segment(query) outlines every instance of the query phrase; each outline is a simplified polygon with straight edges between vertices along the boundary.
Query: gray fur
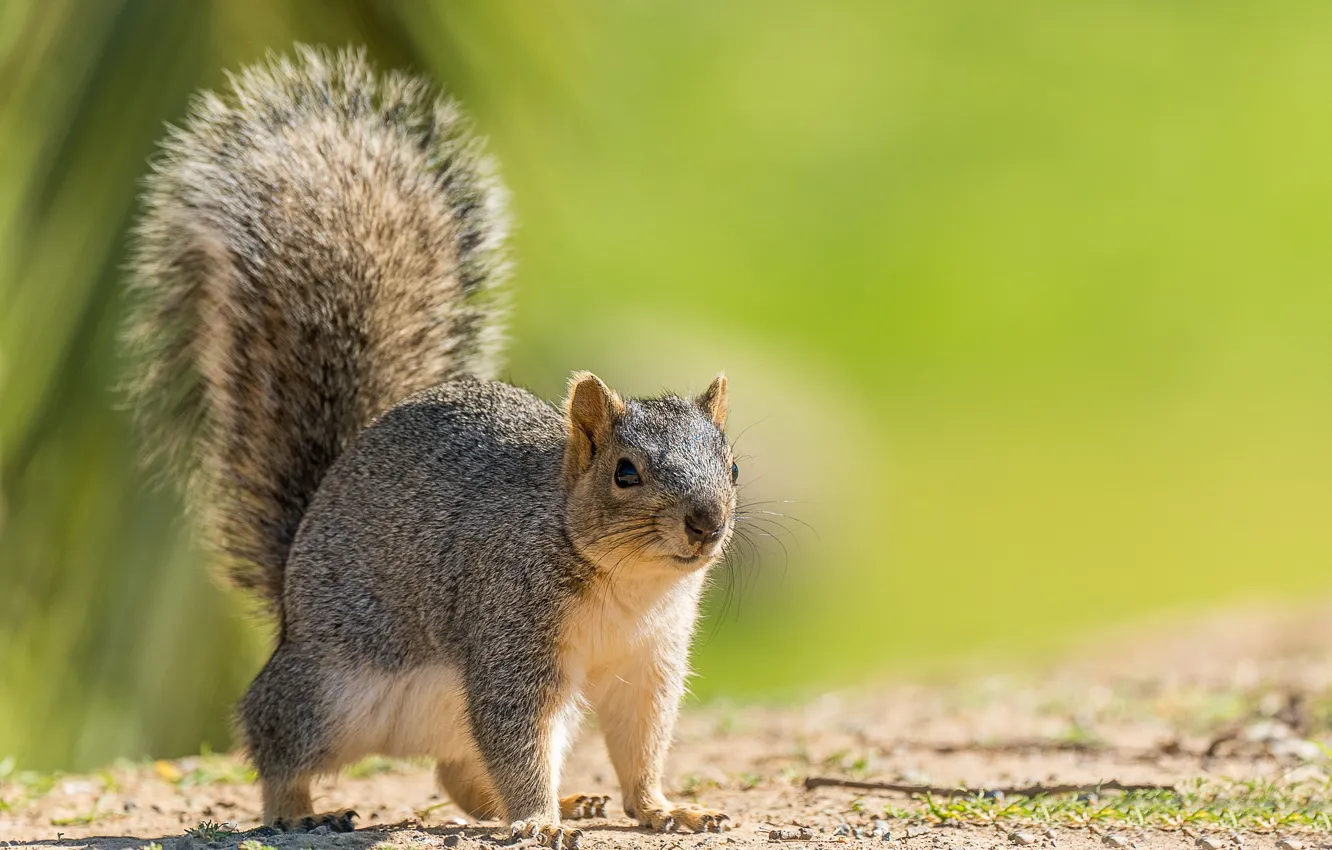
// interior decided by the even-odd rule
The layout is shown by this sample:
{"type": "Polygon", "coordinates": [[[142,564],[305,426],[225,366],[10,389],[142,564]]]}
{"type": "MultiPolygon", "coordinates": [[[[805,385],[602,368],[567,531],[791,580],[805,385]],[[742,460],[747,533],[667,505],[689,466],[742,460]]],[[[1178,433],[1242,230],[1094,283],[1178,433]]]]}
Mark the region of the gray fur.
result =
{"type": "Polygon", "coordinates": [[[726,383],[720,375],[703,397],[623,400],[590,374],[577,375],[563,410],[507,384],[486,380],[494,363],[495,286],[503,275],[501,192],[454,107],[413,79],[373,76],[360,54],[302,50],[295,65],[279,58],[237,77],[231,102],[206,94],[166,145],[167,159],[150,182],[133,281],[142,302],[128,336],[141,362],[132,396],[169,451],[190,458],[203,516],[239,583],[269,597],[280,623],[277,647],[239,706],[243,737],[263,782],[265,819],[280,822],[310,814],[309,779],[372,752],[436,757],[440,781],[451,796],[479,817],[505,813],[524,834],[563,835],[556,786],[563,741],[582,697],[598,708],[630,811],[648,825],[721,829],[724,815],[670,804],[660,792],[662,765],[688,669],[688,649],[706,569],[722,554],[734,522],[736,495],[724,427],[726,383]],[[614,473],[622,460],[636,464],[642,483],[621,488],[614,473]],[[689,516],[717,526],[717,535],[699,541],[685,533],[689,516]]]}

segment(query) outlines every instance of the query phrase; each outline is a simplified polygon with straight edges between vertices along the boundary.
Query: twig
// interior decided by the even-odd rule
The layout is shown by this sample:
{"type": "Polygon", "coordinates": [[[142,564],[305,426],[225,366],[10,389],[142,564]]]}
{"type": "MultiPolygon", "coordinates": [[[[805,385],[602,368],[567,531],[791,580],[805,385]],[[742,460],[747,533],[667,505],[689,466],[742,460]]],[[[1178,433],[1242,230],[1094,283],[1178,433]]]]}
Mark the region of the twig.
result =
{"type": "Polygon", "coordinates": [[[1202,756],[1204,760],[1216,759],[1221,753],[1222,748],[1225,744],[1240,740],[1240,731],[1237,729],[1232,729],[1221,734],[1212,740],[1202,756]]]}
{"type": "Polygon", "coordinates": [[[890,791],[909,795],[916,794],[947,796],[978,796],[986,792],[1014,796],[1032,797],[1051,794],[1084,793],[1096,793],[1102,791],[1134,791],[1173,790],[1174,786],[1153,783],[1127,784],[1113,780],[1092,784],[1047,785],[1041,784],[1027,786],[989,787],[974,789],[963,787],[949,787],[913,784],[862,781],[833,777],[811,776],[804,780],[804,789],[809,790],[821,787],[842,787],[863,790],[890,791]]]}
{"type": "Polygon", "coordinates": [[[1048,740],[1040,739],[1016,739],[1011,741],[946,743],[938,744],[916,744],[906,743],[900,747],[926,749],[938,754],[948,754],[978,752],[991,753],[1052,752],[1102,753],[1116,751],[1111,747],[1102,743],[1089,741],[1048,740]]]}

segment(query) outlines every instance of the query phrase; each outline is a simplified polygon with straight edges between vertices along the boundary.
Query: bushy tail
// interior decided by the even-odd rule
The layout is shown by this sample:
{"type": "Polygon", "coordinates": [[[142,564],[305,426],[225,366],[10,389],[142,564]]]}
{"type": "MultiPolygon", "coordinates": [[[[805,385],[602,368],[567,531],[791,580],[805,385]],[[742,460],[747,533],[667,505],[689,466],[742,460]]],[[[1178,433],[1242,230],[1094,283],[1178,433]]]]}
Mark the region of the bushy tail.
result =
{"type": "Polygon", "coordinates": [[[182,128],[172,130],[148,181],[130,272],[134,307],[124,335],[134,369],[127,386],[130,405],[145,431],[149,456],[164,459],[183,474],[190,502],[236,584],[262,594],[280,613],[283,567],[303,514],[324,474],[350,440],[381,411],[418,389],[463,375],[488,377],[497,366],[501,282],[507,276],[505,194],[457,106],[418,80],[397,74],[377,75],[360,52],[299,48],[295,60],[275,57],[232,78],[230,92],[199,96],[182,128]]]}

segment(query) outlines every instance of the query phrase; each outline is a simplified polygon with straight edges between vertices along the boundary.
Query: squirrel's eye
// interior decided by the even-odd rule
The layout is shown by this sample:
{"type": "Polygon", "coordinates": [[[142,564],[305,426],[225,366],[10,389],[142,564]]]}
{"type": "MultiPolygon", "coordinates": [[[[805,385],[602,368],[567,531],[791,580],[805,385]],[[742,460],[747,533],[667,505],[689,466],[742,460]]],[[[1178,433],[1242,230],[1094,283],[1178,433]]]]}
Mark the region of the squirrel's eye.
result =
{"type": "Polygon", "coordinates": [[[734,485],[737,482],[739,474],[739,469],[737,463],[733,462],[731,468],[731,480],[734,485]]]}
{"type": "Polygon", "coordinates": [[[642,483],[639,473],[633,463],[627,459],[621,459],[618,463],[615,472],[615,482],[619,487],[624,488],[636,486],[642,483]]]}

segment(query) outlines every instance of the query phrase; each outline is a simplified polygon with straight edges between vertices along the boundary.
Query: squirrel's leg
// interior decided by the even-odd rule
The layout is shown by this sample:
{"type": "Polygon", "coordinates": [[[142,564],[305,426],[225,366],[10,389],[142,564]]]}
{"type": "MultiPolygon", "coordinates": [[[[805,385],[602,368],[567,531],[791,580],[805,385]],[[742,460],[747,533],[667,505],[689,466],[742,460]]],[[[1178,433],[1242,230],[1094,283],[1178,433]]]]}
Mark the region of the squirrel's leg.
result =
{"type": "Polygon", "coordinates": [[[264,822],[286,830],[328,825],[336,831],[350,831],[355,813],[348,810],[315,816],[310,793],[311,778],[318,773],[337,767],[330,719],[317,707],[324,702],[317,697],[327,676],[318,663],[287,643],[279,645],[241,701],[238,714],[248,752],[259,775],[263,791],[264,822]]]}
{"type": "MultiPolygon", "coordinates": [[[[479,760],[471,759],[452,759],[439,761],[436,766],[436,777],[441,790],[457,805],[475,820],[494,820],[502,817],[502,809],[492,782],[479,760]]],[[[561,820],[601,817],[605,817],[605,808],[610,798],[603,795],[576,794],[559,798],[561,820]]]]}
{"type": "Polygon", "coordinates": [[[620,781],[626,814],[658,832],[682,829],[694,832],[721,831],[731,827],[731,818],[722,812],[694,806],[680,806],[668,800],[662,790],[665,757],[670,745],[687,674],[687,638],[662,640],[629,658],[596,684],[591,696],[610,756],[620,781]]]}
{"type": "Polygon", "coordinates": [[[490,658],[522,663],[522,669],[478,671],[468,684],[468,712],[475,741],[515,837],[534,837],[555,850],[580,846],[582,831],[561,826],[557,782],[572,715],[554,664],[544,664],[519,651],[514,653],[497,652],[490,658]]]}
{"type": "Polygon", "coordinates": [[[436,764],[436,779],[444,793],[475,820],[493,820],[501,818],[503,814],[496,790],[484,766],[477,758],[465,758],[442,760],[436,764]]]}
{"type": "Polygon", "coordinates": [[[261,778],[265,819],[266,823],[284,832],[309,831],[321,826],[328,826],[333,832],[350,832],[355,829],[354,820],[356,813],[350,809],[314,815],[310,792],[311,781],[308,775],[292,779],[261,778]]]}

